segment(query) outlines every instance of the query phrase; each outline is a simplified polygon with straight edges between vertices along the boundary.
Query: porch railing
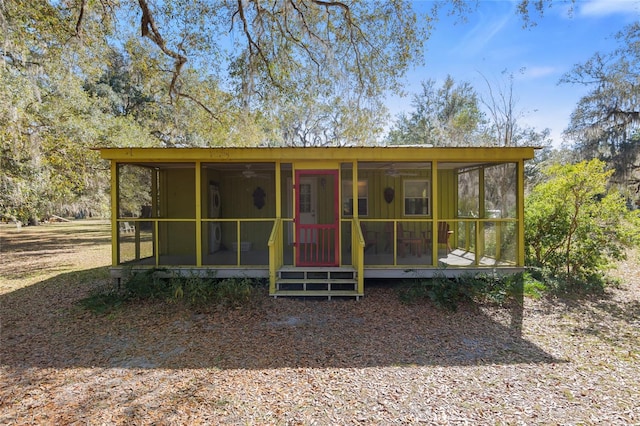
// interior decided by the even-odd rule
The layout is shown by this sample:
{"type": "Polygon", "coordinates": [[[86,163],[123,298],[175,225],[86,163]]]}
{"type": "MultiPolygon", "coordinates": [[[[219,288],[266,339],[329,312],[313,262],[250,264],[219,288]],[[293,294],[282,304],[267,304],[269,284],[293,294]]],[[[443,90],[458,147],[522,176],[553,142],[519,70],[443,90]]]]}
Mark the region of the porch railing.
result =
{"type": "MultiPolygon", "coordinates": [[[[293,264],[291,241],[291,219],[260,218],[234,219],[132,218],[121,217],[113,221],[118,230],[118,243],[114,248],[114,266],[129,264],[152,266],[218,266],[241,267],[252,265],[268,268],[270,277],[274,277],[278,268],[286,264],[293,264]],[[215,256],[207,255],[208,225],[213,222],[227,223],[228,231],[225,238],[228,245],[235,242],[225,253],[230,256],[220,263],[215,256]],[[258,241],[263,251],[258,262],[251,264],[243,244],[248,231],[253,241],[258,241]],[[182,232],[191,235],[182,241],[184,252],[165,252],[176,249],[164,239],[166,235],[177,235],[182,232]],[[251,227],[256,225],[264,236],[256,239],[251,227]],[[173,257],[170,262],[166,261],[165,255],[173,257]]],[[[453,253],[445,252],[443,245],[436,242],[434,247],[440,249],[434,253],[433,231],[437,232],[432,219],[383,219],[361,218],[357,220],[342,220],[348,226],[342,227],[342,233],[350,231],[350,235],[341,242],[345,250],[336,261],[342,264],[351,264],[358,272],[358,278],[363,277],[363,268],[405,267],[410,266],[433,267],[452,259],[461,263],[449,262],[450,267],[463,266],[519,266],[518,218],[473,218],[437,219],[449,224],[451,230],[450,243],[453,253]],[[403,257],[398,243],[399,223],[404,225],[404,230],[423,236],[422,257],[411,255],[412,242],[404,247],[408,255],[403,257]],[[373,246],[362,228],[379,233],[373,246]]],[[[328,240],[340,239],[336,235],[328,240]]]]}
{"type": "Polygon", "coordinates": [[[513,266],[518,264],[518,218],[439,218],[435,227],[433,219],[378,219],[360,218],[362,228],[368,230],[363,234],[366,255],[363,259],[364,266],[378,268],[408,266],[434,267],[442,264],[448,267],[481,266],[513,266]],[[446,237],[438,238],[441,224],[448,224],[448,245],[446,237]]]}
{"type": "Polygon", "coordinates": [[[455,232],[452,238],[452,246],[465,253],[473,255],[473,265],[482,266],[503,264],[514,265],[518,264],[518,220],[514,218],[489,218],[485,219],[469,218],[460,218],[448,220],[455,228],[455,232]]]}
{"type": "Polygon", "coordinates": [[[269,293],[273,295],[276,291],[276,283],[278,270],[284,265],[284,249],[283,251],[284,241],[282,229],[282,219],[276,219],[273,226],[271,234],[268,241],[269,253],[269,293]]]}
{"type": "Polygon", "coordinates": [[[113,260],[113,266],[132,264],[155,266],[171,265],[176,266],[247,266],[243,261],[243,256],[247,251],[248,242],[243,236],[242,228],[253,224],[263,223],[265,236],[262,241],[256,240],[255,234],[251,236],[251,242],[254,246],[258,244],[264,248],[264,260],[259,260],[257,265],[269,266],[268,251],[268,238],[273,229],[267,222],[276,222],[275,218],[257,218],[239,219],[219,218],[211,219],[161,218],[130,218],[120,217],[115,220],[114,224],[118,230],[118,244],[114,245],[113,260]],[[227,224],[232,231],[232,237],[225,237],[226,241],[231,243],[232,247],[228,252],[232,254],[233,258],[219,263],[205,259],[205,240],[210,238],[207,227],[214,223],[227,224]],[[177,252],[175,247],[169,243],[165,236],[170,232],[182,237],[183,253],[177,252]],[[161,256],[171,257],[171,261],[162,260],[161,256]]]}
{"type": "Polygon", "coordinates": [[[352,239],[351,243],[352,251],[352,265],[356,271],[358,283],[357,282],[358,290],[358,294],[364,294],[364,258],[365,240],[362,231],[360,221],[357,219],[352,219],[352,239]]]}

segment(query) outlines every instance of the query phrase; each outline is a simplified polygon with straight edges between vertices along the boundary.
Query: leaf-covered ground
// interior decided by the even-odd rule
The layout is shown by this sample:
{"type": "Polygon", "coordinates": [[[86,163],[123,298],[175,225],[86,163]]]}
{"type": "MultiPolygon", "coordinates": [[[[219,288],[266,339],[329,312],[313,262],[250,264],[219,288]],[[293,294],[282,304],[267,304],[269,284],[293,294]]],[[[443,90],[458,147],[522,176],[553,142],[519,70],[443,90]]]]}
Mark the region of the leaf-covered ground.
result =
{"type": "Polygon", "coordinates": [[[586,300],[526,300],[524,308],[507,308],[464,306],[456,312],[444,312],[427,303],[408,305],[400,303],[388,283],[368,284],[363,300],[321,300],[269,299],[265,292],[258,306],[233,310],[210,307],[191,309],[160,301],[127,305],[99,315],[84,310],[77,301],[110,284],[106,270],[110,255],[108,228],[103,224],[61,224],[18,230],[4,225],[0,227],[0,424],[412,424],[487,424],[640,424],[640,276],[637,252],[619,268],[623,284],[602,297],[586,300]]]}

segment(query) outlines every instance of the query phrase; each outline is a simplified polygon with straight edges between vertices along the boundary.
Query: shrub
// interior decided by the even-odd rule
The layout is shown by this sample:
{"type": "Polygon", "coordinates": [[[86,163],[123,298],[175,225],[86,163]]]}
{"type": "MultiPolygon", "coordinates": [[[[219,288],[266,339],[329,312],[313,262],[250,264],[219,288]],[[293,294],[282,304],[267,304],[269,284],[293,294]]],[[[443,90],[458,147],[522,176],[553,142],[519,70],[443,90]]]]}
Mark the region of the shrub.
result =
{"type": "Polygon", "coordinates": [[[528,273],[523,274],[523,294],[527,296],[536,299],[540,299],[548,291],[548,287],[544,280],[536,278],[531,272],[526,272],[528,273]]]}
{"type": "Polygon", "coordinates": [[[609,178],[613,172],[605,170],[605,164],[598,159],[573,165],[554,165],[545,171],[547,180],[535,186],[526,199],[525,230],[527,264],[543,272],[546,280],[550,280],[550,288],[568,291],[601,291],[606,283],[605,272],[612,260],[622,260],[625,255],[625,247],[637,243],[638,239],[637,217],[633,217],[627,209],[625,200],[617,191],[607,188],[609,178]]]}
{"type": "Polygon", "coordinates": [[[154,268],[140,272],[124,274],[127,276],[122,281],[121,287],[122,295],[125,300],[140,300],[167,299],[171,293],[171,287],[167,278],[167,274],[166,270],[154,268]]]}
{"type": "Polygon", "coordinates": [[[216,299],[219,304],[229,307],[235,307],[244,306],[250,303],[256,294],[256,288],[252,280],[245,278],[230,278],[218,282],[215,289],[216,299]]]}
{"type": "Polygon", "coordinates": [[[246,306],[256,301],[259,293],[258,282],[248,278],[239,278],[217,279],[213,277],[204,277],[196,275],[188,276],[172,276],[167,271],[160,269],[151,269],[143,272],[129,273],[118,290],[98,293],[80,301],[83,307],[96,313],[104,313],[121,306],[126,302],[130,302],[146,300],[162,300],[174,303],[180,302],[190,306],[200,306],[211,303],[227,307],[237,307],[246,306]]]}
{"type": "Polygon", "coordinates": [[[465,274],[452,278],[448,278],[440,272],[430,279],[417,279],[409,282],[400,289],[399,298],[406,303],[414,303],[421,300],[429,299],[437,306],[449,310],[455,311],[460,304],[471,302],[485,302],[496,303],[501,305],[522,295],[524,278],[522,274],[501,275],[497,274],[465,274]]]}
{"type": "Polygon", "coordinates": [[[99,292],[80,300],[79,304],[85,309],[98,314],[105,314],[120,308],[124,301],[122,296],[116,292],[99,292]]]}

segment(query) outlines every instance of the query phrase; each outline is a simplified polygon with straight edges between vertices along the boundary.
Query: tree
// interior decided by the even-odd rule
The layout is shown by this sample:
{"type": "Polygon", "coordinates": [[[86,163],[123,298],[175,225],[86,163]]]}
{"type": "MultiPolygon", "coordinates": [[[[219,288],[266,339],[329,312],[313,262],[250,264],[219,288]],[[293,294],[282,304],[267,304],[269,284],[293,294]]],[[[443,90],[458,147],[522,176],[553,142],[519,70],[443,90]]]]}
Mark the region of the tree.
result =
{"type": "MultiPolygon", "coordinates": [[[[313,92],[284,98],[276,96],[270,103],[272,108],[261,108],[270,123],[273,123],[272,132],[273,143],[279,143],[289,146],[348,146],[374,144],[378,135],[382,133],[382,123],[386,114],[386,110],[381,101],[372,99],[365,103],[352,93],[345,89],[341,96],[333,98],[324,98],[313,92]]],[[[308,86],[313,83],[308,81],[308,86]]]]}
{"type": "Polygon", "coordinates": [[[565,165],[556,164],[544,171],[548,179],[534,187],[525,201],[525,223],[526,255],[528,264],[548,271],[552,277],[561,277],[568,289],[584,288],[588,289],[602,288],[604,271],[609,261],[623,259],[625,255],[624,247],[638,243],[640,228],[637,217],[630,214],[620,193],[612,189],[607,190],[608,181],[613,172],[605,170],[606,164],[595,159],[588,162],[565,165]]]}
{"type": "Polygon", "coordinates": [[[484,116],[479,108],[478,97],[472,86],[467,81],[457,85],[451,76],[447,77],[441,87],[437,89],[435,80],[429,80],[422,83],[422,92],[413,96],[412,101],[413,111],[408,114],[402,114],[397,117],[394,127],[390,131],[387,138],[389,144],[431,144],[435,146],[464,146],[481,145],[484,116]]]}
{"type": "Polygon", "coordinates": [[[585,63],[577,65],[561,81],[565,83],[580,84],[591,87],[591,91],[581,98],[572,114],[570,124],[565,134],[574,141],[576,149],[585,159],[598,158],[604,161],[614,170],[613,179],[614,183],[626,188],[626,195],[636,199],[636,204],[640,205],[640,86],[637,81],[640,70],[640,23],[635,22],[616,35],[621,46],[612,53],[597,53],[585,63]]]}
{"type": "MultiPolygon", "coordinates": [[[[467,2],[437,2],[421,17],[409,0],[344,1],[308,0],[175,0],[74,0],[42,1],[0,0],[0,88],[0,211],[23,218],[42,217],[53,212],[103,211],[106,204],[107,170],[90,147],[101,146],[191,146],[254,145],[264,143],[294,143],[285,135],[306,134],[301,143],[360,144],[374,141],[382,117],[381,99],[388,90],[397,90],[408,67],[422,60],[423,46],[439,8],[447,7],[455,13],[471,13],[467,2]],[[303,106],[314,113],[305,117],[303,106]],[[292,113],[276,115],[291,108],[292,113]]],[[[538,8],[526,0],[520,2],[526,12],[538,8]]]]}
{"type": "Polygon", "coordinates": [[[486,77],[482,75],[487,87],[486,95],[481,97],[481,101],[487,110],[489,118],[486,129],[488,144],[494,146],[549,146],[551,143],[549,139],[550,129],[545,129],[541,131],[528,127],[523,127],[521,123],[524,113],[518,109],[518,100],[514,91],[514,74],[503,71],[509,81],[505,84],[498,84],[493,86],[486,77]]]}
{"type": "Polygon", "coordinates": [[[495,89],[486,78],[487,94],[481,97],[469,83],[456,84],[449,75],[440,88],[436,88],[433,79],[422,83],[422,93],[413,96],[412,106],[414,110],[408,114],[399,115],[387,138],[389,144],[432,144],[438,146],[545,146],[550,145],[548,128],[542,131],[520,125],[522,113],[517,111],[517,100],[514,93],[513,76],[509,74],[509,82],[507,86],[495,89]]]}

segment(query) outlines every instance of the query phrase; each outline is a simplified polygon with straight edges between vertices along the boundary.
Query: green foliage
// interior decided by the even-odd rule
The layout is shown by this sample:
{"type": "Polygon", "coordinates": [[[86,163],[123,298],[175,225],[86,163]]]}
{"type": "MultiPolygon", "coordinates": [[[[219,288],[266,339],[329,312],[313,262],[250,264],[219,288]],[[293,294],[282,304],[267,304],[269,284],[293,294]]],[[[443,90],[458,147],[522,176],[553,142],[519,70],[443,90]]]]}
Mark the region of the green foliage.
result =
{"type": "Polygon", "coordinates": [[[458,278],[452,279],[448,279],[443,275],[434,277],[431,281],[431,285],[427,292],[429,298],[438,307],[453,311],[457,310],[458,305],[463,303],[472,301],[472,296],[475,291],[474,286],[476,283],[475,279],[464,281],[461,282],[458,278]]]}
{"type": "Polygon", "coordinates": [[[166,299],[171,298],[172,288],[170,280],[166,271],[159,269],[151,269],[141,272],[129,273],[128,277],[122,280],[122,292],[124,300],[143,300],[166,299]]]}
{"type": "Polygon", "coordinates": [[[584,158],[597,158],[603,160],[614,173],[611,180],[621,187],[623,193],[630,199],[630,203],[640,207],[640,194],[637,189],[640,182],[640,134],[638,130],[640,119],[637,112],[640,107],[640,87],[637,82],[640,71],[640,22],[633,22],[616,35],[620,46],[612,52],[597,52],[583,64],[575,65],[571,72],[565,75],[561,82],[589,87],[590,91],[579,100],[571,116],[571,121],[566,134],[575,141],[575,149],[584,158]]]}
{"type": "MultiPolygon", "coordinates": [[[[190,1],[126,2],[102,1],[0,1],[2,64],[0,68],[0,204],[0,213],[25,221],[54,214],[108,215],[108,167],[90,147],[199,146],[278,144],[363,144],[377,140],[385,112],[382,103],[389,91],[400,92],[403,74],[422,59],[425,43],[440,9],[463,16],[474,11],[466,2],[437,2],[421,17],[413,3],[405,0],[387,1],[309,2],[294,0],[285,2],[196,0],[190,1]]],[[[439,118],[454,136],[468,131],[478,118],[477,104],[468,102],[467,94],[448,84],[441,93],[446,101],[439,118]]],[[[528,20],[531,3],[521,0],[517,13],[528,20]]]]}
{"type": "Polygon", "coordinates": [[[639,229],[631,223],[638,220],[627,210],[624,198],[614,190],[607,190],[607,184],[612,172],[605,170],[605,164],[598,159],[573,165],[553,165],[546,170],[547,180],[534,187],[525,202],[525,231],[527,264],[544,271],[545,276],[559,278],[567,284],[559,286],[568,289],[585,289],[602,288],[605,282],[604,273],[611,260],[624,259],[626,246],[637,243],[639,229]]]}
{"type": "Polygon", "coordinates": [[[235,308],[251,306],[258,302],[260,293],[258,282],[248,278],[236,278],[218,279],[214,277],[204,277],[195,275],[187,276],[175,276],[162,269],[150,269],[143,272],[129,273],[122,283],[120,289],[102,291],[80,301],[81,306],[95,313],[102,314],[119,308],[126,303],[134,303],[142,301],[153,300],[165,301],[171,303],[183,303],[190,307],[201,307],[207,305],[217,305],[227,308],[235,308]]]}
{"type": "Polygon", "coordinates": [[[523,292],[524,274],[501,275],[480,273],[482,274],[465,274],[452,278],[448,278],[443,274],[437,274],[431,279],[416,279],[409,282],[399,290],[399,298],[406,303],[413,303],[427,299],[440,308],[455,311],[459,305],[470,302],[483,303],[494,303],[502,305],[511,300],[518,300],[523,292]]]}
{"type": "Polygon", "coordinates": [[[408,115],[400,115],[396,120],[394,128],[388,133],[388,144],[431,144],[435,146],[460,146],[469,145],[470,140],[478,141],[481,137],[482,129],[485,120],[479,106],[478,95],[470,84],[466,82],[456,84],[449,75],[441,88],[436,88],[434,79],[422,83],[422,93],[413,96],[412,103],[413,111],[408,115]]]}
{"type": "Polygon", "coordinates": [[[99,292],[81,300],[80,300],[79,304],[85,309],[99,315],[107,314],[119,309],[125,301],[121,294],[117,292],[99,292]]]}
{"type": "Polygon", "coordinates": [[[540,299],[548,291],[548,287],[542,279],[537,279],[531,272],[527,272],[523,274],[523,294],[528,297],[535,299],[540,299]]]}
{"type": "Polygon", "coordinates": [[[252,280],[245,278],[229,278],[216,283],[214,294],[214,299],[217,303],[227,307],[237,307],[249,305],[256,296],[256,287],[252,280]]]}

